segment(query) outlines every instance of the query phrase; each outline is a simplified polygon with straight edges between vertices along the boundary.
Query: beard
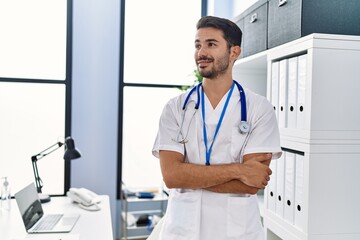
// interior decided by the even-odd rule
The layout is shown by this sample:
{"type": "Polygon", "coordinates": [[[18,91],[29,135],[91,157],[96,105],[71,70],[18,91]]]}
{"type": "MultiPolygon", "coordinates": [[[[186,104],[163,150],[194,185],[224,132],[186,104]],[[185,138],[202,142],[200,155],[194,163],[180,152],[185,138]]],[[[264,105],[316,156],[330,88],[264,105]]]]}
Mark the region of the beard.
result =
{"type": "MultiPolygon", "coordinates": [[[[229,54],[225,54],[227,55],[223,56],[217,60],[211,59],[209,60],[212,60],[214,64],[210,69],[202,68],[198,68],[199,73],[202,77],[210,79],[215,78],[223,74],[228,70],[229,66],[229,54]]],[[[209,59],[204,57],[203,57],[202,59],[209,59]]]]}

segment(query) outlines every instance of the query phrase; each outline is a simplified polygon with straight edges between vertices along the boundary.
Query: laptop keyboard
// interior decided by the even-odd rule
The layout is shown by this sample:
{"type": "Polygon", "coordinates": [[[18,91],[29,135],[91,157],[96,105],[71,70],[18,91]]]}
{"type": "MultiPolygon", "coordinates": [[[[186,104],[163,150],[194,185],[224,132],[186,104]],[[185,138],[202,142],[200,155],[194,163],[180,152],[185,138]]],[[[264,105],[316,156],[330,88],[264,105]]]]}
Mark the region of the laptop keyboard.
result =
{"type": "Polygon", "coordinates": [[[49,230],[53,229],[55,225],[56,225],[63,215],[61,214],[50,214],[52,215],[47,215],[43,217],[39,223],[34,229],[36,231],[49,230]]]}

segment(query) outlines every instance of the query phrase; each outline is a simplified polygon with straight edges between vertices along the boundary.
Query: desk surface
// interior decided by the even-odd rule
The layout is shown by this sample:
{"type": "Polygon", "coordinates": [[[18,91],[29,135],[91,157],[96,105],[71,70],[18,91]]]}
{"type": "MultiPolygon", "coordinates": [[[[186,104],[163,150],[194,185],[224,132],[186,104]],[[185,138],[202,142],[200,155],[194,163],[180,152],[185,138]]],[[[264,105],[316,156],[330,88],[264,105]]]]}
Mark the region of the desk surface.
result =
{"type": "Polygon", "coordinates": [[[11,206],[11,210],[9,211],[0,210],[0,239],[2,240],[23,239],[27,237],[34,237],[34,235],[41,235],[41,237],[49,236],[54,237],[65,237],[70,234],[78,235],[80,240],[114,240],[113,236],[109,200],[108,196],[102,195],[103,199],[99,205],[102,209],[99,211],[87,211],[77,206],[77,204],[71,202],[68,197],[52,197],[50,202],[42,205],[45,213],[77,213],[81,215],[71,232],[59,234],[60,233],[40,234],[27,234],[18,209],[15,199],[12,199],[11,206]]]}

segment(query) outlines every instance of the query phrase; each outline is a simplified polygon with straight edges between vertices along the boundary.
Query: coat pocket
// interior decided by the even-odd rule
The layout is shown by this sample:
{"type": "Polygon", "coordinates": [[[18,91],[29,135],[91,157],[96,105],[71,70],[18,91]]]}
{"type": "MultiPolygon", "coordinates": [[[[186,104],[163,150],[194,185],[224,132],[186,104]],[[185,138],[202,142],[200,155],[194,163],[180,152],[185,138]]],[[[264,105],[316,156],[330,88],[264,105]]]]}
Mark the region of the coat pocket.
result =
{"type": "Polygon", "coordinates": [[[255,233],[261,234],[262,230],[261,220],[258,205],[256,198],[256,196],[251,196],[247,197],[228,197],[227,220],[227,237],[245,237],[242,239],[247,239],[246,236],[253,236],[257,234],[255,233]]]}
{"type": "Polygon", "coordinates": [[[188,192],[182,193],[176,192],[171,198],[168,204],[166,215],[166,219],[164,224],[162,233],[163,239],[170,239],[183,240],[197,239],[199,233],[200,225],[200,208],[201,200],[199,192],[188,192]]]}

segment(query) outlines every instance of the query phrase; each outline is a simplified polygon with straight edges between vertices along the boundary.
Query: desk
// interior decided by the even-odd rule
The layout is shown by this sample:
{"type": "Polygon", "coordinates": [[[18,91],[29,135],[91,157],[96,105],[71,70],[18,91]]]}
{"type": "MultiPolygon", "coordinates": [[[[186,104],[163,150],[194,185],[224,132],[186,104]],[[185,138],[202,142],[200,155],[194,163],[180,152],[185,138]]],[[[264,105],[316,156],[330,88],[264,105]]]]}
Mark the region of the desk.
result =
{"type": "MultiPolygon", "coordinates": [[[[45,213],[76,213],[80,214],[80,217],[72,230],[69,234],[78,234],[80,240],[114,240],[113,236],[109,200],[108,196],[102,195],[103,199],[99,205],[102,209],[99,211],[88,211],[79,207],[74,203],[72,203],[68,197],[52,197],[50,202],[42,205],[45,213]]],[[[11,211],[0,211],[0,240],[8,240],[26,238],[27,234],[17,205],[15,199],[12,199],[11,206],[11,211]]],[[[59,233],[52,233],[50,234],[39,234],[42,236],[63,236],[68,233],[57,234],[59,233]]],[[[32,236],[35,234],[29,234],[32,236]]]]}

